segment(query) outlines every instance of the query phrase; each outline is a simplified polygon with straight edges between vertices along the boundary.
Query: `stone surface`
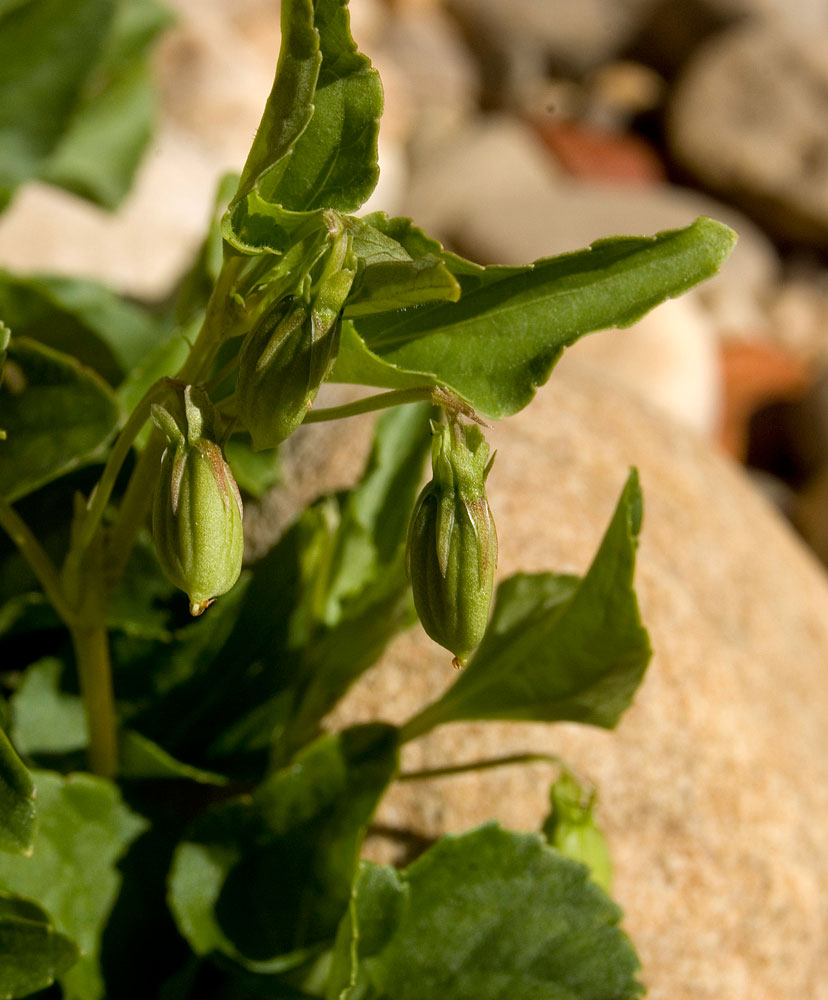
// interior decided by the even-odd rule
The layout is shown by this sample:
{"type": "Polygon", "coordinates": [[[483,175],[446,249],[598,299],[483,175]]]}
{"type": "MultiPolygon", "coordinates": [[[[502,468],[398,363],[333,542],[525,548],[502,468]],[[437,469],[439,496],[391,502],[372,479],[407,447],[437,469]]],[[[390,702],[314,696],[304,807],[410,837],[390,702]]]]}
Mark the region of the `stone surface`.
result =
{"type": "MultiPolygon", "coordinates": [[[[584,571],[594,552],[631,463],[639,467],[645,495],[645,520],[636,575],[640,604],[656,653],[634,704],[614,733],[572,725],[465,724],[446,727],[406,747],[405,767],[415,769],[530,750],[558,753],[600,789],[600,816],[610,840],[616,871],[615,889],[643,962],[650,1000],[824,1000],[828,995],[828,859],[823,845],[828,822],[828,683],[828,585],[825,574],[739,470],[703,442],[649,411],[583,364],[558,372],[529,408],[489,432],[499,455],[490,478],[490,497],[501,541],[500,577],[520,569],[584,571]]],[[[428,838],[496,817],[513,828],[535,829],[545,814],[554,767],[542,764],[394,786],[378,821],[428,838]]],[[[362,679],[333,721],[338,724],[377,716],[400,723],[455,679],[448,655],[416,629],[395,641],[381,664],[362,679]]],[[[339,442],[332,475],[340,480],[347,459],[339,442]]],[[[385,841],[374,841],[375,856],[391,854],[385,841]]]]}
{"type": "Polygon", "coordinates": [[[828,237],[828,134],[824,125],[828,111],[828,49],[825,32],[793,34],[774,21],[748,22],[717,36],[697,51],[674,91],[669,118],[669,138],[675,157],[702,181],[747,208],[783,238],[822,244],[828,237]]]}
{"type": "Polygon", "coordinates": [[[625,382],[649,400],[698,430],[712,434],[718,426],[720,392],[716,340],[725,329],[762,329],[767,290],[776,280],[778,261],[775,251],[751,223],[722,204],[671,184],[636,186],[578,181],[551,170],[544,150],[531,130],[511,118],[495,114],[459,132],[414,168],[405,211],[422,226],[471,258],[484,263],[520,263],[586,246],[596,239],[614,234],[651,233],[685,225],[703,213],[730,223],[740,234],[740,241],[721,274],[679,302],[666,304],[629,331],[591,336],[578,343],[570,354],[584,353],[610,370],[622,370],[625,382]]]}

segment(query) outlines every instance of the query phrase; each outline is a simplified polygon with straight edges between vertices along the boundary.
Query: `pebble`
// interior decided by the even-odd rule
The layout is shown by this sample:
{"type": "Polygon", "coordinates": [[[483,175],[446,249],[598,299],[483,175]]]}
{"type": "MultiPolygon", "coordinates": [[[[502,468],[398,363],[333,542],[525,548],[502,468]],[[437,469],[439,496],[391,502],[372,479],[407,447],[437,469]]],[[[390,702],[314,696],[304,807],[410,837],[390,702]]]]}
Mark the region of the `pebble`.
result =
{"type": "Polygon", "coordinates": [[[809,35],[785,31],[778,22],[755,20],[737,26],[713,38],[696,53],[673,92],[669,114],[668,140],[676,159],[700,181],[745,208],[781,239],[824,245],[828,237],[828,50],[826,31],[809,35]]]}

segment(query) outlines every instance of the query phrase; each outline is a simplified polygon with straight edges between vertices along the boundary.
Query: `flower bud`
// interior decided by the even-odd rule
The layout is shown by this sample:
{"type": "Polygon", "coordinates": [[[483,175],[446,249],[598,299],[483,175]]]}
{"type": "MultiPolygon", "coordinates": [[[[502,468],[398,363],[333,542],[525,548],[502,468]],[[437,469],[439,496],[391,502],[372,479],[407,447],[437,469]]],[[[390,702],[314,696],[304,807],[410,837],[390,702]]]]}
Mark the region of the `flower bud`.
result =
{"type": "Polygon", "coordinates": [[[583,790],[571,774],[565,773],[552,786],[550,795],[552,808],[543,829],[549,843],[566,856],[583,864],[589,868],[592,879],[607,892],[611,892],[612,867],[608,848],[603,834],[593,819],[595,800],[594,793],[585,799],[583,790]]]}
{"type": "Polygon", "coordinates": [[[481,640],[487,625],[492,596],[497,553],[497,536],[485,489],[485,481],[491,466],[488,446],[479,428],[451,421],[435,428],[432,462],[434,476],[418,497],[410,524],[406,557],[417,613],[427,634],[454,654],[456,666],[464,665],[481,640]]]}
{"type": "Polygon", "coordinates": [[[239,419],[248,430],[255,450],[275,447],[296,430],[305,418],[323,382],[329,375],[335,361],[339,345],[340,315],[356,272],[356,259],[351,248],[351,234],[331,212],[326,249],[302,285],[305,291],[283,300],[247,335],[240,352],[236,395],[239,419]]]}
{"type": "Polygon", "coordinates": [[[152,520],[153,535],[160,563],[171,582],[188,594],[192,615],[200,615],[215,598],[227,592],[240,576],[243,551],[242,501],[232,474],[215,439],[212,405],[204,392],[196,387],[187,385],[182,396],[166,407],[152,406],[152,418],[168,437],[168,445],[162,456],[160,477],[155,491],[152,520]]]}

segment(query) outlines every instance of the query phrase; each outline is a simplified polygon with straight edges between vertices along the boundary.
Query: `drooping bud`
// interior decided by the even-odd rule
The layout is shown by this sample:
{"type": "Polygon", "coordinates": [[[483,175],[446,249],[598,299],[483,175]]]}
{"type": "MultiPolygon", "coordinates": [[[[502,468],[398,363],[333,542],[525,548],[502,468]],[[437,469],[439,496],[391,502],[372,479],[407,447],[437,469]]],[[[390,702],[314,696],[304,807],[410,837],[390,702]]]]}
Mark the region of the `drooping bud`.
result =
{"type": "Polygon", "coordinates": [[[553,785],[550,793],[551,811],[544,824],[543,831],[549,843],[566,856],[583,864],[589,868],[593,880],[607,892],[611,891],[612,867],[607,843],[593,816],[595,801],[594,793],[587,795],[572,775],[565,772],[553,785]]]}
{"type": "Polygon", "coordinates": [[[188,594],[192,615],[200,615],[215,598],[229,591],[240,575],[243,551],[243,508],[238,488],[215,436],[213,407],[204,391],[194,386],[185,386],[182,396],[175,397],[168,406],[152,406],[152,418],[169,440],[162,457],[161,470],[154,498],[152,521],[153,537],[161,566],[171,582],[188,594]]]}
{"type": "Polygon", "coordinates": [[[417,613],[427,634],[455,655],[455,665],[464,665],[483,637],[489,616],[497,557],[497,536],[485,489],[485,481],[491,466],[488,446],[478,426],[464,426],[453,420],[435,427],[432,459],[433,477],[418,496],[410,524],[406,557],[417,613]]]}
{"type": "Polygon", "coordinates": [[[335,213],[328,213],[327,245],[303,283],[300,293],[281,301],[247,336],[240,351],[236,396],[238,417],[249,432],[255,450],[275,447],[296,430],[305,418],[323,382],[327,378],[336,359],[339,343],[340,315],[356,272],[356,258],[351,249],[351,233],[335,213]]]}

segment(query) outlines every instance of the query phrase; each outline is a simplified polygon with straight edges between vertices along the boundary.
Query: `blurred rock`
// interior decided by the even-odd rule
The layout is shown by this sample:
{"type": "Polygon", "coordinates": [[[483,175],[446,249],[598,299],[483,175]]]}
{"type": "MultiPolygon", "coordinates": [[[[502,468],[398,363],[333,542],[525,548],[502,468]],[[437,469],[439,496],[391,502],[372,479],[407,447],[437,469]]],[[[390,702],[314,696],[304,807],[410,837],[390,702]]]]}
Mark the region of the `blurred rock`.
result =
{"type": "Polygon", "coordinates": [[[458,133],[414,169],[406,210],[422,226],[450,243],[458,251],[482,263],[521,263],[586,246],[596,239],[615,234],[648,234],[685,225],[703,213],[730,223],[740,234],[740,242],[720,274],[684,299],[652,314],[640,329],[592,336],[581,341],[568,353],[589,352],[595,361],[604,353],[607,367],[624,369],[628,385],[634,383],[642,396],[695,428],[711,434],[718,426],[720,395],[716,339],[724,329],[763,328],[766,291],[776,280],[778,263],[775,251],[754,225],[725,206],[687,190],[664,184],[644,186],[588,183],[557,175],[549,168],[535,135],[512,119],[492,115],[481,124],[458,133]]]}
{"type": "MultiPolygon", "coordinates": [[[[406,747],[404,769],[418,769],[530,750],[559,754],[600,790],[600,820],[608,834],[626,926],[640,952],[649,1000],[827,1000],[828,857],[823,846],[828,822],[828,698],[828,583],[822,570],[737,468],[668,420],[659,420],[592,368],[561,370],[527,410],[497,426],[489,435],[499,454],[488,483],[501,543],[500,574],[548,569],[583,572],[594,553],[630,463],[640,468],[646,510],[637,574],[637,590],[656,653],[635,703],[614,734],[573,725],[462,724],[446,727],[406,747]]],[[[494,816],[510,827],[537,829],[545,813],[554,768],[543,764],[393,786],[378,822],[428,837],[465,828],[494,816]]],[[[336,724],[379,717],[401,723],[450,684],[455,676],[444,652],[417,629],[395,641],[381,664],[362,679],[336,717],[336,724]]],[[[346,460],[340,443],[335,469],[346,460]]],[[[375,856],[386,856],[381,843],[374,842],[375,856]]]]}
{"type": "Polygon", "coordinates": [[[717,435],[722,421],[723,395],[718,336],[710,315],[691,292],[677,299],[667,300],[629,329],[604,331],[584,338],[564,353],[558,368],[578,367],[586,360],[599,369],[611,374],[615,382],[652,409],[653,420],[661,419],[666,415],[698,433],[712,438],[717,435]]]}
{"type": "Polygon", "coordinates": [[[665,170],[657,153],[648,143],[637,135],[602,129],[591,125],[546,118],[540,121],[538,127],[543,140],[560,165],[569,173],[584,180],[616,182],[624,184],[651,184],[666,179],[665,170]]]}
{"type": "MultiPolygon", "coordinates": [[[[721,361],[724,390],[724,406],[719,437],[720,443],[729,454],[740,461],[749,460],[751,465],[780,477],[785,473],[768,460],[759,462],[756,454],[757,430],[755,425],[751,436],[751,423],[762,409],[771,404],[784,402],[793,405],[804,396],[810,383],[809,373],[803,362],[789,351],[767,340],[730,341],[722,345],[721,361]],[[753,448],[750,440],[753,436],[753,448]]],[[[775,452],[779,450],[781,424],[776,425],[773,436],[776,440],[775,452]]],[[[787,450],[792,443],[786,433],[783,447],[787,450]]],[[[812,436],[808,432],[802,440],[808,440],[812,436]]]]}
{"type": "Polygon", "coordinates": [[[777,22],[754,21],[734,28],[708,42],[694,57],[674,90],[669,117],[669,140],[676,159],[705,184],[741,205],[783,239],[824,244],[828,236],[828,46],[825,32],[810,35],[787,32],[777,22]]]}
{"type": "Polygon", "coordinates": [[[460,22],[481,64],[486,102],[490,106],[533,104],[535,97],[550,73],[577,76],[596,68],[616,55],[635,28],[641,11],[649,6],[653,0],[579,0],[578,4],[565,0],[512,0],[507,4],[494,0],[446,0],[448,8],[460,22]]]}

